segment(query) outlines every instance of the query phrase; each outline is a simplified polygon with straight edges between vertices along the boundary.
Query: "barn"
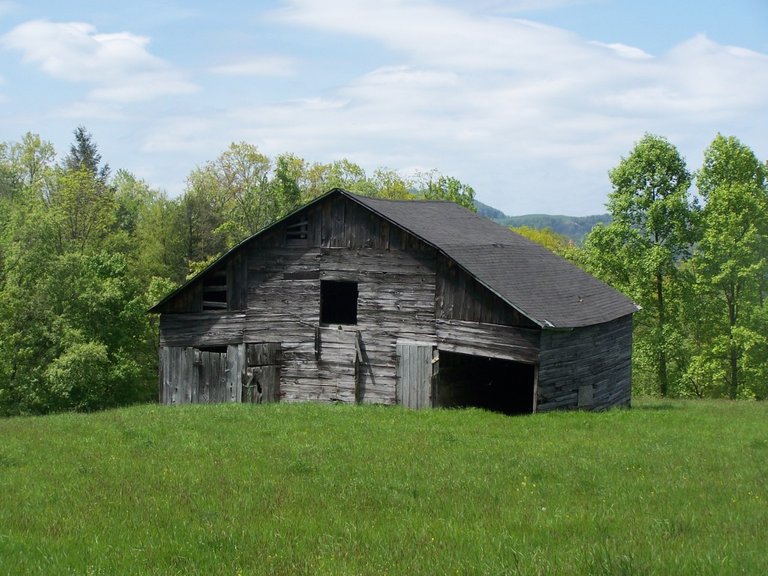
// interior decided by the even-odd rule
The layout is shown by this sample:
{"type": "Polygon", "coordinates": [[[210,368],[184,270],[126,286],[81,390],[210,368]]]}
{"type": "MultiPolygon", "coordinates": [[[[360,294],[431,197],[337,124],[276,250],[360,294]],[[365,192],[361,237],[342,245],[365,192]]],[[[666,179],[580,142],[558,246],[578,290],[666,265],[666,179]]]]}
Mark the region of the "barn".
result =
{"type": "Polygon", "coordinates": [[[474,406],[513,414],[560,409],[600,409],[631,404],[631,317],[638,307],[628,298],[542,247],[454,203],[439,201],[395,201],[363,197],[335,188],[239,244],[150,310],[160,315],[160,402],[165,403],[316,401],[398,404],[414,408],[474,406]]]}

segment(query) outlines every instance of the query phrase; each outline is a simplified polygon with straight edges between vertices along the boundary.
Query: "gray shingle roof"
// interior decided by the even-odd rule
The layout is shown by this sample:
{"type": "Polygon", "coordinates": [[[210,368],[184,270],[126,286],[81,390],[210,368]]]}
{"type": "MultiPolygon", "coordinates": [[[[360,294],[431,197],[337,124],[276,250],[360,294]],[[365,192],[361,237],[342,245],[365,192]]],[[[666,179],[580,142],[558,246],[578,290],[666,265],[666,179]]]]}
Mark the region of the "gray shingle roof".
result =
{"type": "Polygon", "coordinates": [[[638,308],[629,298],[538,244],[466,209],[451,202],[437,201],[397,201],[374,199],[341,192],[357,202],[430,244],[450,258],[498,296],[539,325],[552,328],[573,328],[606,322],[635,312],[638,308]]]}

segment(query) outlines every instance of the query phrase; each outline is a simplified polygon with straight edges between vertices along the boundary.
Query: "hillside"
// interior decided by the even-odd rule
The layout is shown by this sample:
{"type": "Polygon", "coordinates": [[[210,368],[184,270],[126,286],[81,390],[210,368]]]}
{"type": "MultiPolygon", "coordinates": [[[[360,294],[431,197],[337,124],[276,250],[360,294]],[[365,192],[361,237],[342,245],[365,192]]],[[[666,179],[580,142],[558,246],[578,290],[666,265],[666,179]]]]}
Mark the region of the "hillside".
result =
{"type": "Polygon", "coordinates": [[[632,409],[597,413],[574,412],[512,417],[476,410],[409,411],[396,407],[309,404],[145,406],[95,413],[0,420],[0,574],[204,574],[209,575],[308,574],[429,574],[609,574],[704,575],[768,573],[764,531],[768,523],[766,402],[642,402],[632,409]]]}
{"type": "Polygon", "coordinates": [[[478,214],[505,226],[514,227],[527,226],[532,228],[541,229],[547,228],[572,240],[577,244],[581,244],[586,236],[593,227],[599,223],[610,223],[610,215],[606,214],[580,217],[559,215],[536,214],[516,216],[508,216],[499,210],[475,200],[478,211],[478,214]]]}

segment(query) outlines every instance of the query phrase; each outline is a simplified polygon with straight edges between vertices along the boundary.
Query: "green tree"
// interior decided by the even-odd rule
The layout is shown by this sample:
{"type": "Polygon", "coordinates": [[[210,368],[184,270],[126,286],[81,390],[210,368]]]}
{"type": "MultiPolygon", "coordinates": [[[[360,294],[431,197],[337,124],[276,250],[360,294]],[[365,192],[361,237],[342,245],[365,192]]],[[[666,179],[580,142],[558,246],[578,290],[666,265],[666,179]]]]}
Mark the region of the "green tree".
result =
{"type": "Polygon", "coordinates": [[[453,177],[442,175],[433,170],[425,173],[420,173],[416,175],[417,195],[429,200],[444,200],[454,202],[476,213],[477,209],[474,201],[475,193],[474,189],[470,186],[453,177]]]}
{"type": "Polygon", "coordinates": [[[110,169],[108,164],[101,164],[101,155],[98,151],[98,147],[92,139],[92,135],[82,126],[78,126],[74,132],[75,140],[71,145],[69,154],[64,158],[64,168],[71,171],[84,170],[90,173],[102,183],[106,183],[110,173],[110,169]]]}
{"type": "Polygon", "coordinates": [[[284,215],[298,208],[303,203],[303,190],[307,187],[306,176],[307,164],[303,159],[287,152],[278,156],[276,160],[272,185],[279,214],[284,215]]]}
{"type": "Polygon", "coordinates": [[[0,414],[41,413],[58,410],[89,410],[146,400],[154,396],[156,385],[156,328],[147,316],[146,277],[138,273],[135,242],[141,210],[126,200],[138,196],[122,190],[123,197],[117,199],[115,189],[106,179],[109,171],[102,169],[96,145],[87,138],[91,163],[65,162],[59,167],[52,166],[54,156],[39,138],[28,136],[21,143],[6,146],[1,168],[13,172],[16,191],[4,200],[3,223],[0,238],[0,342],[0,414]]]}
{"type": "Polygon", "coordinates": [[[575,243],[566,236],[555,232],[548,228],[534,228],[527,226],[522,226],[518,227],[510,227],[511,230],[545,247],[556,254],[575,263],[580,262],[579,250],[575,243]]]}
{"type": "Polygon", "coordinates": [[[694,318],[697,324],[698,350],[693,368],[688,376],[690,381],[707,379],[719,384],[729,397],[764,395],[768,344],[766,340],[765,281],[768,270],[768,192],[765,167],[748,147],[735,138],[718,135],[705,152],[704,164],[697,176],[698,188],[706,203],[702,213],[702,236],[692,265],[696,275],[696,292],[700,302],[694,318]]]}
{"type": "MultiPolygon", "coordinates": [[[[635,320],[635,374],[646,384],[655,378],[659,393],[663,396],[670,394],[671,370],[670,362],[682,337],[676,301],[669,298],[669,293],[682,294],[681,285],[687,278],[681,274],[680,265],[689,256],[695,241],[697,205],[689,197],[691,178],[684,161],[675,147],[662,137],[646,134],[609,174],[612,186],[607,207],[613,219],[608,226],[599,225],[587,236],[585,256],[591,270],[629,295],[643,308],[635,320]]],[[[684,367],[676,366],[674,380],[684,367]]]]}
{"type": "Polygon", "coordinates": [[[233,143],[216,159],[193,171],[189,176],[185,200],[187,206],[188,234],[190,245],[190,262],[204,261],[233,246],[275,220],[279,212],[278,201],[270,184],[271,162],[268,157],[260,153],[255,146],[241,142],[233,143]]]}
{"type": "Polygon", "coordinates": [[[51,143],[43,140],[38,134],[26,133],[21,142],[8,145],[7,164],[13,171],[21,186],[25,188],[40,191],[44,189],[46,183],[51,176],[55,158],[55,149],[51,143]]]}
{"type": "Polygon", "coordinates": [[[400,176],[396,171],[385,168],[379,168],[375,170],[371,181],[376,191],[376,196],[383,198],[395,200],[413,200],[415,196],[409,191],[412,187],[412,183],[400,176]]]}

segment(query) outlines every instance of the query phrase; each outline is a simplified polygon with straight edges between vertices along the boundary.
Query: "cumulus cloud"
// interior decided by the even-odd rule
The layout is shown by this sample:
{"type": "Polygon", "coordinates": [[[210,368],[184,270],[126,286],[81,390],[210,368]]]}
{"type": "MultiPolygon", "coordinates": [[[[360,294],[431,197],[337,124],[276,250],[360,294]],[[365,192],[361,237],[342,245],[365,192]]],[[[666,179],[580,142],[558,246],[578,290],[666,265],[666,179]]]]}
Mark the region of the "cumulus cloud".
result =
{"type": "MultiPolygon", "coordinates": [[[[584,197],[574,197],[568,208],[577,213],[581,205],[599,206],[607,188],[606,172],[647,130],[682,139],[683,148],[695,138],[708,138],[749,113],[762,113],[768,96],[768,56],[744,49],[720,45],[701,34],[656,57],[635,46],[584,38],[570,31],[489,11],[469,10],[466,2],[440,3],[432,1],[380,0],[350,3],[343,0],[286,0],[273,17],[279,23],[359,38],[390,49],[399,64],[374,69],[338,88],[329,98],[343,100],[344,106],[320,114],[296,103],[268,110],[273,118],[295,119],[291,127],[265,120],[264,109],[239,110],[239,117],[251,126],[253,135],[283,135],[287,149],[291,138],[307,144],[325,136],[325,144],[350,149],[353,142],[380,150],[380,165],[409,151],[419,154],[423,164],[437,158],[442,169],[458,171],[479,188],[498,188],[502,179],[527,173],[524,186],[559,198],[563,187],[579,181],[584,197]],[[547,180],[547,166],[563,165],[568,182],[547,180]]],[[[525,8],[524,2],[510,2],[506,13],[525,8]]],[[[709,142],[698,140],[696,154],[709,142]]]]}
{"type": "Polygon", "coordinates": [[[124,103],[149,100],[166,95],[189,93],[197,89],[182,74],[160,58],[155,57],[148,51],[149,39],[128,32],[100,33],[91,25],[80,22],[61,23],[37,20],[24,23],[14,28],[0,39],[4,47],[21,52],[24,62],[38,65],[42,71],[54,78],[73,83],[81,83],[90,86],[89,98],[96,101],[124,103]]]}
{"type": "MultiPolygon", "coordinates": [[[[635,46],[582,37],[569,31],[506,15],[499,2],[488,0],[481,5],[499,4],[486,11],[468,0],[441,2],[426,0],[287,0],[270,16],[272,25],[334,34],[354,48],[361,41],[385,48],[386,56],[361,72],[350,73],[342,61],[343,73],[324,85],[307,87],[300,98],[280,101],[270,95],[235,108],[211,107],[203,114],[180,113],[165,118],[146,131],[145,151],[214,157],[231,141],[248,140],[270,155],[290,151],[316,162],[346,157],[370,169],[383,165],[402,169],[432,167],[474,185],[480,198],[509,213],[536,211],[585,214],[601,211],[609,187],[607,173],[646,131],[668,136],[691,159],[692,166],[716,133],[739,129],[737,136],[750,143],[755,135],[765,144],[765,103],[768,99],[768,55],[737,47],[723,46],[702,35],[691,37],[663,55],[652,55],[635,46]]],[[[269,76],[298,72],[299,62],[282,56],[262,56],[225,62],[211,71],[232,77],[269,76]]],[[[528,0],[504,2],[509,10],[524,8],[528,0]]],[[[322,61],[333,66],[334,51],[330,49],[322,61]]],[[[570,0],[550,0],[553,6],[570,0]]]]}

